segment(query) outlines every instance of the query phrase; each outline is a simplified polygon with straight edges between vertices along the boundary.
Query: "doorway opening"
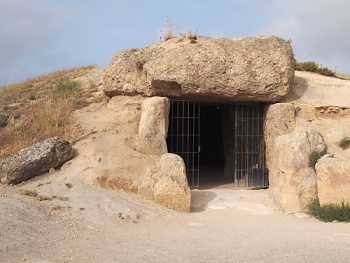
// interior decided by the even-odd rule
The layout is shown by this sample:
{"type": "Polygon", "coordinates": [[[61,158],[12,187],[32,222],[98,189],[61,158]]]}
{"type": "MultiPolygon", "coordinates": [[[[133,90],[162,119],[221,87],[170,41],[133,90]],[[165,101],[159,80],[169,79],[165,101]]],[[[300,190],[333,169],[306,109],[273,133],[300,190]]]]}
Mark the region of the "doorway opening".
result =
{"type": "Polygon", "coordinates": [[[200,120],[200,158],[199,164],[200,172],[200,186],[203,188],[233,183],[233,176],[227,177],[224,176],[225,160],[224,140],[222,115],[225,107],[211,104],[200,104],[201,117],[200,120]]]}
{"type": "Polygon", "coordinates": [[[263,130],[264,118],[264,104],[230,104],[224,105],[200,103],[186,100],[171,100],[169,119],[169,126],[167,140],[168,152],[174,153],[180,155],[185,162],[188,181],[191,187],[199,187],[203,188],[229,184],[241,187],[268,187],[268,172],[266,168],[265,153],[265,147],[263,130]]]}

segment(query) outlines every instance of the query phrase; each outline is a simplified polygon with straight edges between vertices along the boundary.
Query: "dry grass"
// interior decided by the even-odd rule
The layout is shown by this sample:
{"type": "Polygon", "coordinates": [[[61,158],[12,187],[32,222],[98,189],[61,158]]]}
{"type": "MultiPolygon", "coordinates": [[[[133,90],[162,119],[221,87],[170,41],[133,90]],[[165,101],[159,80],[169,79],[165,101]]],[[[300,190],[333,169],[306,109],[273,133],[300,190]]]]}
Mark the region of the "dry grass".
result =
{"type": "Polygon", "coordinates": [[[38,193],[36,190],[24,189],[20,190],[20,192],[21,194],[26,196],[37,197],[38,193]]]}
{"type": "Polygon", "coordinates": [[[35,198],[37,198],[37,200],[42,201],[50,201],[53,199],[51,197],[43,195],[39,195],[35,198]]]}
{"type": "Polygon", "coordinates": [[[191,41],[189,42],[193,44],[197,43],[197,34],[194,30],[190,29],[188,29],[186,34],[177,32],[175,30],[175,26],[173,22],[167,16],[166,20],[167,26],[167,30],[166,28],[165,32],[161,31],[162,35],[160,39],[164,41],[166,41],[179,37],[187,38],[191,41]]]}
{"type": "Polygon", "coordinates": [[[61,196],[59,196],[56,198],[62,201],[68,201],[69,199],[69,197],[61,196]]]}
{"type": "Polygon", "coordinates": [[[81,84],[74,79],[83,76],[91,71],[96,66],[89,66],[59,71],[43,76],[39,76],[20,83],[8,85],[0,88],[0,116],[6,116],[6,123],[0,127],[0,160],[14,153],[39,141],[55,136],[59,136],[65,139],[71,139],[75,137],[70,128],[72,111],[86,106],[89,95],[81,88],[81,84]]]}
{"type": "Polygon", "coordinates": [[[52,206],[51,209],[55,211],[63,210],[64,208],[64,207],[57,205],[56,206],[52,206]]]}
{"type": "Polygon", "coordinates": [[[20,192],[22,195],[33,197],[37,199],[39,201],[51,201],[52,199],[51,197],[43,195],[41,195],[35,190],[28,189],[24,189],[20,190],[20,192]]]}

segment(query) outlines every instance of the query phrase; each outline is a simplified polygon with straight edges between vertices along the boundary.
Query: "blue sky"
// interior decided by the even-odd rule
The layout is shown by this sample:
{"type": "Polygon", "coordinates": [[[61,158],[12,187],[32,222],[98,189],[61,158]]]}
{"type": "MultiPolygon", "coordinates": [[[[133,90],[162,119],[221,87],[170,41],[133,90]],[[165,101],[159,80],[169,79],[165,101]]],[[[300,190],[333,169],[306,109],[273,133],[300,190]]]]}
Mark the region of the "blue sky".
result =
{"type": "Polygon", "coordinates": [[[24,80],[30,77],[55,71],[61,69],[93,64],[107,67],[113,54],[120,50],[145,46],[159,43],[162,32],[166,31],[169,18],[175,31],[185,34],[189,28],[195,31],[199,35],[228,38],[267,35],[275,35],[291,41],[296,58],[301,61],[311,60],[337,71],[350,74],[350,17],[348,13],[350,9],[350,0],[344,0],[199,0],[178,0],[174,1],[154,0],[143,1],[138,0],[0,0],[0,86],[24,80]]]}

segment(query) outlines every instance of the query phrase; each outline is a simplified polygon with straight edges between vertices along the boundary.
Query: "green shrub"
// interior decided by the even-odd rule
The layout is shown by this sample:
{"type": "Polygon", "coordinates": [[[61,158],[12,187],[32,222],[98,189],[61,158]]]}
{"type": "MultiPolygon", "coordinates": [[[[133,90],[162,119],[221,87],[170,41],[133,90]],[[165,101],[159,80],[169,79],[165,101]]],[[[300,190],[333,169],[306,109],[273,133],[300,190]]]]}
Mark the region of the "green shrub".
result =
{"type": "Polygon", "coordinates": [[[78,81],[72,80],[68,78],[63,78],[59,80],[56,85],[58,91],[67,92],[65,91],[72,92],[79,91],[81,88],[82,84],[78,81]]]}
{"type": "Polygon", "coordinates": [[[321,152],[315,151],[315,150],[310,154],[309,161],[309,166],[315,168],[315,166],[318,161],[321,157],[327,153],[327,151],[325,150],[321,152]]]}
{"type": "Polygon", "coordinates": [[[327,68],[319,68],[316,73],[321,74],[319,75],[330,76],[334,76],[335,73],[329,69],[327,68]]]}
{"type": "Polygon", "coordinates": [[[30,93],[28,96],[28,100],[36,100],[38,97],[38,95],[34,92],[30,93]]]}
{"type": "Polygon", "coordinates": [[[318,69],[318,65],[314,62],[313,61],[303,62],[297,62],[296,60],[295,66],[295,70],[300,71],[305,71],[312,72],[316,73],[318,69]]]}
{"type": "Polygon", "coordinates": [[[350,138],[348,137],[343,138],[339,143],[339,146],[344,150],[348,149],[350,146],[350,138]]]}
{"type": "Polygon", "coordinates": [[[308,213],[318,219],[322,221],[329,222],[337,221],[344,222],[350,222],[350,206],[344,202],[343,201],[341,205],[334,204],[330,204],[324,205],[321,206],[318,199],[316,199],[309,203],[308,208],[308,213]]]}
{"type": "Polygon", "coordinates": [[[334,76],[335,73],[329,69],[328,68],[320,67],[319,66],[319,65],[312,61],[302,62],[295,61],[295,70],[300,71],[304,71],[313,72],[321,75],[328,76],[334,76]]]}
{"type": "Polygon", "coordinates": [[[5,127],[7,124],[8,116],[4,114],[0,114],[0,128],[5,127]]]}

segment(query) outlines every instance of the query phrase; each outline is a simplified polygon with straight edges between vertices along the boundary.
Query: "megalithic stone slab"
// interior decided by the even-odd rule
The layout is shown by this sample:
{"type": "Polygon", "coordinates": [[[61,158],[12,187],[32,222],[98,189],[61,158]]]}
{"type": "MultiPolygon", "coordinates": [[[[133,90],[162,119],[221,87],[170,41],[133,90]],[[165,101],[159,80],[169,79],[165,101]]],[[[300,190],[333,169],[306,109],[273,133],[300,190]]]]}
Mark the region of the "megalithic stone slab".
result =
{"type": "Polygon", "coordinates": [[[293,51],[289,42],[274,36],[252,37],[236,39],[232,38],[220,38],[200,37],[194,42],[185,37],[176,38],[152,46],[122,51],[115,53],[104,78],[104,93],[110,97],[118,95],[133,95],[140,94],[146,96],[162,96],[166,97],[207,101],[233,102],[238,101],[279,102],[289,92],[294,75],[294,60],[293,51]]]}

